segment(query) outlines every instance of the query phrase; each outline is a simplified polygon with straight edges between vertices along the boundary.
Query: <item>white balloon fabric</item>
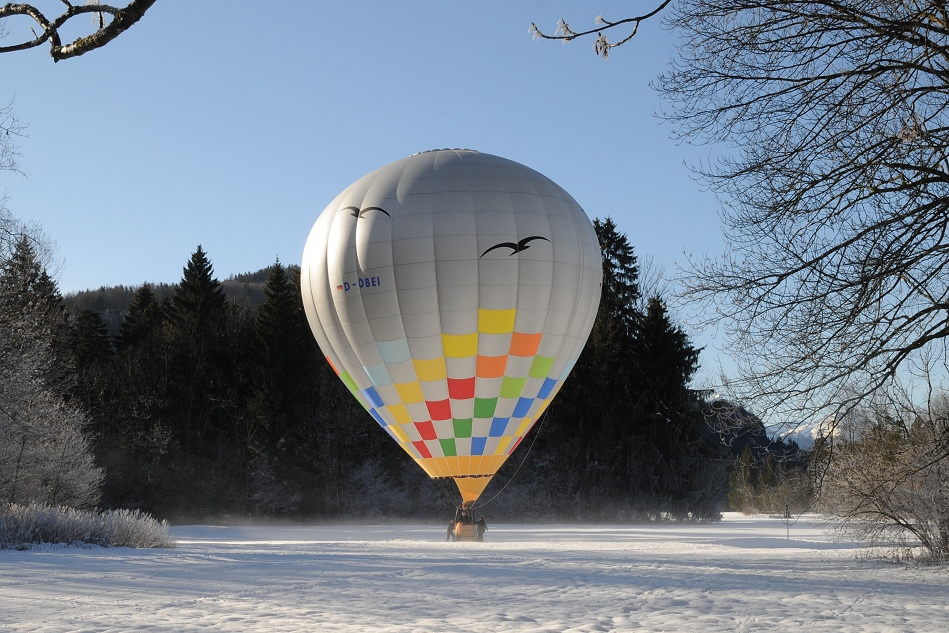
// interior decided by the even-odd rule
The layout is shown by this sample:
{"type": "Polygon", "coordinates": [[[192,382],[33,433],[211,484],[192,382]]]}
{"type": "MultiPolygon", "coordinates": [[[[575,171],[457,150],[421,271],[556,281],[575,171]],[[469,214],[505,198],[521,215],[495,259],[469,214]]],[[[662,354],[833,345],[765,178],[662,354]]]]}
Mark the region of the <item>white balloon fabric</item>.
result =
{"type": "Polygon", "coordinates": [[[600,249],[592,223],[573,198],[548,178],[514,161],[470,150],[445,149],[419,153],[377,169],[349,186],[326,207],[315,223],[304,249],[301,278],[304,307],[313,333],[334,370],[366,410],[430,476],[454,478],[466,503],[472,503],[550,403],[575,363],[592,328],[599,301],[602,277],[600,249]]]}

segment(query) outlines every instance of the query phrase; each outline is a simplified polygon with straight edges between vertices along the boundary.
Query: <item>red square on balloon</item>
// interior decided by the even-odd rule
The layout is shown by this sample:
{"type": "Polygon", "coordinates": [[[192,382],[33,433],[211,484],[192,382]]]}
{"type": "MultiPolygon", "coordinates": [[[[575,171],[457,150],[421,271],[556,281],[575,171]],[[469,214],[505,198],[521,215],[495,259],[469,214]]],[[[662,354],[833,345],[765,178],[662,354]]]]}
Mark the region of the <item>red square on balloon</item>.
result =
{"type": "MultiPolygon", "coordinates": [[[[452,417],[449,399],[438,401],[426,401],[426,404],[430,413],[432,420],[447,420],[452,419],[452,417]]],[[[424,438],[427,439],[435,439],[434,435],[432,438],[424,438]]]]}
{"type": "Polygon", "coordinates": [[[475,377],[463,379],[447,378],[449,395],[450,399],[461,400],[474,398],[475,388],[475,377]]]}
{"type": "Polygon", "coordinates": [[[423,440],[433,440],[437,439],[437,435],[431,421],[427,421],[423,422],[416,422],[415,426],[423,440]]]}
{"type": "Polygon", "coordinates": [[[412,443],[422,458],[430,459],[432,456],[428,448],[423,441],[416,441],[412,443]]]}

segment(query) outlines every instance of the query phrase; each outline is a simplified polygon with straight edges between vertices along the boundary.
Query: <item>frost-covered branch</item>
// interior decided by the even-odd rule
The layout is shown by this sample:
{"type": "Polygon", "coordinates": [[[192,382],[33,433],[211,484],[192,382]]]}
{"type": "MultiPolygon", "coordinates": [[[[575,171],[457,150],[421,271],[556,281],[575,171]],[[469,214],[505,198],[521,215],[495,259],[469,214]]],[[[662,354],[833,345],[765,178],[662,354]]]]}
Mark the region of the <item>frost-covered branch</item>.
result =
{"type": "Polygon", "coordinates": [[[6,171],[19,172],[17,159],[19,155],[19,148],[16,142],[16,138],[22,135],[24,127],[17,118],[13,110],[12,101],[4,106],[0,106],[0,171],[6,171]]]}
{"type": "Polygon", "coordinates": [[[556,30],[553,35],[546,34],[537,27],[536,23],[532,23],[529,32],[537,39],[559,40],[563,42],[567,42],[585,36],[596,35],[593,47],[596,54],[604,59],[608,59],[609,50],[621,46],[633,38],[638,31],[640,23],[658,14],[670,4],[672,0],[665,0],[651,11],[645,14],[616,21],[606,20],[601,14],[595,18],[596,28],[580,32],[574,31],[564,19],[560,19],[556,30]],[[623,25],[630,29],[629,33],[617,41],[611,43],[603,32],[623,25]]]}

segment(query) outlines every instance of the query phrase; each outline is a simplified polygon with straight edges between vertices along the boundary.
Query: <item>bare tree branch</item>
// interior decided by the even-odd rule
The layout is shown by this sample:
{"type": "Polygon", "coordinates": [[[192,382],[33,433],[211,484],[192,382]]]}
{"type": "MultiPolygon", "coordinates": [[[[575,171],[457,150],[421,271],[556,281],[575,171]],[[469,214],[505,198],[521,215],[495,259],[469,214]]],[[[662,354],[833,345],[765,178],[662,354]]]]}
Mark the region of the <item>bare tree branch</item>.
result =
{"type": "Polygon", "coordinates": [[[20,123],[13,110],[12,101],[4,106],[0,106],[0,171],[20,172],[17,160],[19,155],[19,148],[16,142],[17,137],[23,136],[24,125],[20,123]]]}
{"type": "Polygon", "coordinates": [[[596,54],[604,59],[608,59],[608,55],[610,50],[624,44],[633,38],[638,31],[640,23],[658,14],[668,6],[672,0],[663,0],[658,6],[648,13],[636,17],[626,18],[615,22],[607,20],[601,16],[597,16],[595,21],[598,26],[594,29],[578,32],[574,31],[564,19],[560,19],[554,35],[545,34],[533,22],[529,30],[532,36],[538,39],[557,40],[567,42],[585,36],[596,34],[596,38],[593,47],[596,54]],[[609,42],[603,32],[626,25],[632,25],[630,33],[618,41],[613,43],[609,42]]]}
{"type": "Polygon", "coordinates": [[[79,6],[64,1],[66,8],[62,14],[50,20],[42,11],[32,5],[23,3],[8,3],[0,8],[0,20],[13,16],[25,16],[32,19],[39,28],[39,32],[32,30],[34,38],[7,46],[0,46],[0,53],[14,52],[36,47],[49,42],[51,55],[54,62],[78,56],[106,45],[138,21],[157,0],[132,0],[123,8],[93,2],[79,6]],[[90,35],[78,38],[70,43],[62,44],[59,31],[68,21],[77,16],[93,13],[98,19],[98,29],[90,35]],[[105,21],[105,14],[111,15],[111,20],[105,21]]]}

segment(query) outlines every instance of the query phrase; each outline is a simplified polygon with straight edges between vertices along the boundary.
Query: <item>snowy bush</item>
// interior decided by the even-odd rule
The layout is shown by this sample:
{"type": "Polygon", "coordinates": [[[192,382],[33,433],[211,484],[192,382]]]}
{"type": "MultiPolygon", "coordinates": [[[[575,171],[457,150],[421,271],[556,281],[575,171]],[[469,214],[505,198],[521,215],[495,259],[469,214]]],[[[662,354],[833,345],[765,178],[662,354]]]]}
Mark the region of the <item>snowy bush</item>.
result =
{"type": "Polygon", "coordinates": [[[940,393],[928,407],[913,410],[881,407],[866,414],[866,426],[857,437],[844,441],[828,441],[818,449],[817,457],[823,468],[823,509],[841,520],[840,531],[849,538],[865,541],[898,559],[945,564],[949,562],[949,396],[940,393]]]}
{"type": "Polygon", "coordinates": [[[174,548],[175,542],[168,532],[169,526],[166,521],[158,521],[147,514],[136,510],[119,510],[97,511],[80,510],[63,506],[55,507],[37,503],[27,505],[7,504],[0,506],[0,549],[26,549],[35,544],[48,543],[78,545],[82,544],[108,547],[163,548],[174,548]]]}

